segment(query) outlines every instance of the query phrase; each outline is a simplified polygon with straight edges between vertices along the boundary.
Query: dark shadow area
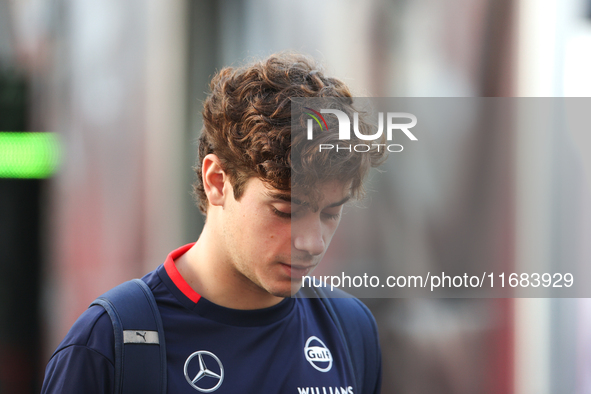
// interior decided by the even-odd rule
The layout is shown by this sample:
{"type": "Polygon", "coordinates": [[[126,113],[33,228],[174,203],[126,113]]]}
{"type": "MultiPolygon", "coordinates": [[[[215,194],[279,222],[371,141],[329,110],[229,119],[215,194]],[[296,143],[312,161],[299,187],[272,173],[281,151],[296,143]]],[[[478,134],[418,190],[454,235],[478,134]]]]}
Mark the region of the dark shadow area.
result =
{"type": "MultiPolygon", "coordinates": [[[[39,296],[41,263],[40,246],[40,192],[43,181],[38,179],[0,179],[0,269],[1,273],[0,278],[0,393],[7,394],[36,393],[40,388],[40,317],[39,296]]],[[[26,131],[27,127],[27,85],[25,79],[10,71],[0,71],[0,132],[26,131]]]]}

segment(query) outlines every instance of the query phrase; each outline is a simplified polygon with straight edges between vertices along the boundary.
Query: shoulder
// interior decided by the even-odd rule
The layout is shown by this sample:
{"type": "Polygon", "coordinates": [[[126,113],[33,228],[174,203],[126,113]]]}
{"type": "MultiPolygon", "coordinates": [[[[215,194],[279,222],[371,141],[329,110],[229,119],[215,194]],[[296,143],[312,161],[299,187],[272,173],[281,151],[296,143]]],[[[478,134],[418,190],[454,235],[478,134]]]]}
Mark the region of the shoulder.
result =
{"type": "Polygon", "coordinates": [[[93,306],[85,311],[74,324],[64,339],[53,354],[47,366],[42,390],[42,394],[49,393],[73,392],[102,393],[110,392],[114,380],[114,334],[110,318],[101,306],[93,306]]]}
{"type": "Polygon", "coordinates": [[[308,298],[323,306],[336,324],[344,330],[345,334],[358,335],[362,336],[367,348],[379,348],[378,330],[375,319],[368,307],[360,300],[342,290],[338,289],[322,288],[316,287],[314,288],[302,288],[296,297],[301,298],[308,298]]]}
{"type": "Polygon", "coordinates": [[[110,318],[104,309],[100,306],[95,305],[89,308],[77,319],[64,339],[57,348],[54,355],[72,346],[79,346],[86,347],[95,351],[107,359],[112,363],[114,362],[114,354],[113,350],[114,338],[113,327],[110,318]]]}
{"type": "Polygon", "coordinates": [[[303,289],[300,294],[304,298],[317,298],[319,302],[323,303],[331,313],[331,308],[341,317],[349,317],[345,320],[357,319],[357,323],[377,331],[377,324],[369,308],[360,300],[340,289],[319,288],[309,289],[303,289]]]}
{"type": "Polygon", "coordinates": [[[377,325],[374,317],[370,310],[362,301],[339,289],[327,290],[329,289],[322,289],[323,295],[324,296],[323,301],[327,304],[331,305],[344,324],[350,326],[355,326],[364,331],[369,331],[377,339],[377,325]]]}

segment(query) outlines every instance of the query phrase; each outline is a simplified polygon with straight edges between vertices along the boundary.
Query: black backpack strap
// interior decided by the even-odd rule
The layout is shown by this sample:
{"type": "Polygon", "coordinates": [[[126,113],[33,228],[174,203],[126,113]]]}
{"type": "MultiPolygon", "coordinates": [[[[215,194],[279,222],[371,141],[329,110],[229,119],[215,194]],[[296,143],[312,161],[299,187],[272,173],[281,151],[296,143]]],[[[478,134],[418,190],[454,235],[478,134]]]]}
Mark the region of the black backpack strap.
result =
{"type": "Polygon", "coordinates": [[[128,394],[132,393],[153,394],[166,394],[167,381],[166,374],[166,353],[163,327],[159,311],[152,292],[148,286],[141,279],[135,279],[124,283],[110,290],[96,299],[91,305],[99,305],[103,307],[110,317],[113,324],[115,343],[115,394],[128,394]]]}
{"type": "Polygon", "coordinates": [[[343,339],[351,368],[354,373],[354,392],[364,394],[379,394],[381,389],[381,355],[376,322],[368,308],[359,300],[337,289],[333,290],[331,296],[340,298],[328,298],[327,292],[321,288],[316,288],[316,292],[326,307],[343,339]]]}

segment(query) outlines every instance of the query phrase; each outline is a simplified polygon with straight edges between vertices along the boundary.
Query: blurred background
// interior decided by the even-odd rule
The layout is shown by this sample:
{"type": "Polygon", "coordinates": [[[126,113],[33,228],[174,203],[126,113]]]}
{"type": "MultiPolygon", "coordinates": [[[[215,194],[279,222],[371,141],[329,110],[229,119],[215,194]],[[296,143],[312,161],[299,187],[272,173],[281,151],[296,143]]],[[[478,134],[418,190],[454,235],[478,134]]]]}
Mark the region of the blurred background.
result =
{"type": "MultiPolygon", "coordinates": [[[[48,358],[74,321],[94,298],[113,286],[156,268],[173,248],[197,240],[203,220],[190,195],[200,122],[200,108],[210,78],[217,69],[289,49],[307,53],[325,63],[327,73],[345,79],[357,96],[412,97],[590,96],[591,86],[591,0],[372,0],[286,1],[240,0],[230,1],[98,0],[0,0],[0,270],[0,393],[38,393],[48,358]]],[[[385,200],[400,216],[400,225],[393,224],[392,234],[413,243],[403,251],[419,261],[456,258],[469,264],[475,252],[492,253],[509,270],[520,271],[532,260],[549,267],[561,259],[575,259],[585,265],[591,258],[590,161],[591,134],[570,134],[559,126],[537,130],[488,134],[485,128],[473,130],[468,137],[451,136],[457,160],[440,173],[427,171],[435,163],[425,156],[413,164],[427,172],[388,178],[392,192],[385,200]],[[438,190],[424,186],[424,176],[445,174],[456,188],[438,190]],[[483,214],[489,225],[474,235],[469,230],[483,214]],[[471,252],[462,252],[468,236],[471,252]]],[[[367,299],[379,323],[384,356],[384,393],[591,393],[591,302],[586,299],[367,299]]],[[[552,124],[552,114],[541,114],[545,120],[552,124]]]]}

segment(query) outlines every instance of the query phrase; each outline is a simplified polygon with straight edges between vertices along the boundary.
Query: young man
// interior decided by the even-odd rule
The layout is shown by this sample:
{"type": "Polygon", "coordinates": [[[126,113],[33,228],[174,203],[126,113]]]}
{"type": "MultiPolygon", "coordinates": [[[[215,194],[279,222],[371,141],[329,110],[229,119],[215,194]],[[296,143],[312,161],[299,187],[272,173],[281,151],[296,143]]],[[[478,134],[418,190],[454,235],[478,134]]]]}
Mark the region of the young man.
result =
{"type": "MultiPolygon", "coordinates": [[[[364,356],[376,367],[364,373],[363,384],[355,381],[350,352],[338,324],[325,303],[316,298],[291,297],[301,287],[301,277],[310,273],[322,258],[338,226],[343,204],[361,193],[362,181],[368,170],[380,161],[381,154],[360,155],[344,150],[337,154],[319,153],[301,133],[292,136],[291,111],[293,97],[336,98],[351,104],[349,89],[339,80],[325,77],[311,60],[300,55],[282,54],[243,68],[224,68],[211,81],[211,92],[203,108],[204,125],[200,140],[195,191],[201,211],[206,215],[206,224],[197,242],[172,251],[162,266],[142,278],[154,294],[164,327],[166,350],[167,389],[169,393],[215,392],[220,393],[303,393],[311,394],[378,393],[380,388],[381,363],[375,323],[366,308],[356,299],[343,299],[351,309],[368,318],[359,324],[375,338],[375,344],[366,346],[364,356]]],[[[101,306],[92,306],[77,321],[51,358],[46,370],[42,393],[113,393],[116,373],[113,328],[110,317],[101,306]]],[[[324,142],[336,142],[335,136],[323,135],[324,142]]]]}

